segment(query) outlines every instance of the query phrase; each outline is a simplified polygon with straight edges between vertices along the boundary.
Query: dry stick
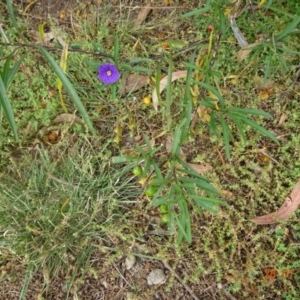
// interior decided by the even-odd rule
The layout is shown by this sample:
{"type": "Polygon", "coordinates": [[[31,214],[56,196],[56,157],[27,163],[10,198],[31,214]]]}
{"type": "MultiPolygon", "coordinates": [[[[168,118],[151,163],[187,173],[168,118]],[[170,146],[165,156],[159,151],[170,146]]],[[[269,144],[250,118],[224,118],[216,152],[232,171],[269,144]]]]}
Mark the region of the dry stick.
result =
{"type": "MultiPolygon", "coordinates": [[[[21,47],[36,48],[37,50],[38,46],[43,46],[46,50],[51,51],[61,51],[62,49],[63,48],[54,47],[50,47],[42,45],[35,44],[17,43],[19,42],[13,43],[6,43],[0,42],[0,45],[7,46],[21,47]]],[[[177,52],[172,55],[174,59],[175,58],[183,54],[188,51],[192,50],[199,45],[208,41],[208,39],[201,39],[203,40],[198,40],[189,44],[181,49],[177,52]]],[[[112,59],[114,58],[112,56],[102,52],[98,51],[89,51],[83,50],[79,48],[69,48],[68,51],[71,52],[75,52],[87,54],[96,55],[112,59]]],[[[150,59],[155,61],[164,57],[164,54],[160,54],[149,57],[149,59],[150,59]]],[[[121,63],[122,62],[126,62],[130,60],[124,58],[120,58],[121,63]]]]}
{"type": "Polygon", "coordinates": [[[200,300],[194,293],[190,287],[186,284],[185,284],[181,278],[171,267],[168,263],[162,260],[163,263],[166,269],[167,268],[170,272],[174,273],[174,274],[177,279],[184,287],[190,294],[193,298],[195,300],[200,300]]]}

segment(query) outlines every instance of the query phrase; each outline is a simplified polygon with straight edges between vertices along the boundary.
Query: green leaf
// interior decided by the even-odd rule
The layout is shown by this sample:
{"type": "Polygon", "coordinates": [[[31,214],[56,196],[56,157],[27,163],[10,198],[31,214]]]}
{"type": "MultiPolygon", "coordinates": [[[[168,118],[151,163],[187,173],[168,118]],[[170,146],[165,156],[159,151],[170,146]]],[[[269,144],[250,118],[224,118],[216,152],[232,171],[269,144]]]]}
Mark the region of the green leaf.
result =
{"type": "Polygon", "coordinates": [[[175,129],[175,132],[173,138],[171,153],[173,157],[178,157],[179,155],[180,149],[180,145],[181,131],[179,126],[178,125],[175,129]]]}
{"type": "Polygon", "coordinates": [[[184,201],[179,201],[179,207],[182,213],[180,217],[181,221],[182,219],[182,224],[185,223],[186,235],[186,239],[189,244],[192,240],[191,229],[191,223],[189,211],[188,212],[188,207],[186,201],[182,200],[184,201]]]}
{"type": "Polygon", "coordinates": [[[230,160],[230,138],[231,132],[228,126],[228,125],[222,115],[220,115],[218,116],[220,121],[223,134],[224,143],[225,147],[225,151],[227,159],[230,160]]]}
{"type": "Polygon", "coordinates": [[[269,138],[277,144],[279,145],[280,144],[277,138],[269,131],[263,127],[259,125],[254,121],[247,118],[239,115],[239,117],[242,121],[258,131],[263,135],[269,138]]]}
{"type": "Polygon", "coordinates": [[[205,71],[205,69],[196,65],[193,63],[183,62],[183,63],[185,66],[194,70],[197,70],[203,72],[205,71]]]}
{"type": "Polygon", "coordinates": [[[187,182],[189,183],[183,183],[180,185],[189,191],[189,192],[194,193],[196,185],[193,181],[193,183],[191,182],[187,182]]]}
{"type": "Polygon", "coordinates": [[[151,143],[148,137],[144,134],[143,133],[143,138],[148,148],[148,151],[152,151],[153,149],[151,145],[151,143]]]}
{"type": "Polygon", "coordinates": [[[129,64],[137,64],[147,62],[151,62],[152,64],[153,60],[146,58],[135,58],[128,61],[129,64]]]}
{"type": "Polygon", "coordinates": [[[118,66],[119,54],[119,39],[117,34],[116,33],[114,44],[114,61],[117,66],[118,66]]]}
{"type": "Polygon", "coordinates": [[[241,137],[244,144],[246,143],[246,137],[244,131],[243,125],[245,125],[241,122],[240,122],[239,118],[235,115],[228,113],[227,116],[233,121],[237,128],[239,132],[241,137]]]}
{"type": "Polygon", "coordinates": [[[273,55],[271,51],[266,58],[265,65],[265,69],[264,80],[266,81],[269,76],[271,72],[272,66],[273,55]]]}
{"type": "MultiPolygon", "coordinates": [[[[180,143],[183,144],[187,137],[190,129],[190,123],[188,120],[191,120],[192,118],[193,104],[193,100],[191,96],[191,91],[190,89],[192,81],[193,70],[192,68],[188,68],[186,79],[185,92],[183,100],[183,108],[182,118],[185,118],[187,121],[185,123],[184,127],[182,128],[182,132],[181,139],[180,143]]],[[[194,51],[190,59],[190,63],[194,63],[196,56],[196,51],[194,51]]]]}
{"type": "Polygon", "coordinates": [[[215,113],[213,110],[210,115],[210,119],[209,128],[210,133],[214,133],[218,138],[220,135],[217,129],[216,119],[215,117],[215,113]]]}
{"type": "Polygon", "coordinates": [[[6,0],[7,9],[9,14],[10,19],[14,27],[17,28],[17,23],[15,18],[13,5],[11,0],[6,0]]]}
{"type": "Polygon", "coordinates": [[[5,87],[6,88],[7,88],[8,74],[9,74],[10,64],[11,58],[12,60],[13,53],[11,53],[7,58],[3,66],[3,69],[1,73],[2,80],[5,87]]]}
{"type": "Polygon", "coordinates": [[[246,114],[253,115],[257,115],[262,116],[266,118],[272,118],[272,115],[261,110],[253,109],[246,109],[234,107],[231,107],[226,110],[229,112],[231,112],[240,114],[244,115],[246,114]]]}
{"type": "Polygon", "coordinates": [[[208,197],[204,197],[197,195],[192,194],[188,194],[187,197],[192,198],[194,200],[201,201],[199,202],[212,203],[218,205],[228,206],[228,203],[224,202],[224,201],[213,198],[208,197]]]}
{"type": "Polygon", "coordinates": [[[300,55],[300,52],[298,51],[293,50],[286,48],[277,48],[277,50],[279,50],[283,52],[285,52],[291,54],[300,55]]]}
{"type": "Polygon", "coordinates": [[[172,182],[171,181],[170,179],[156,178],[155,179],[151,181],[151,185],[158,186],[166,185],[172,182]]]}
{"type": "Polygon", "coordinates": [[[173,63],[171,59],[169,60],[168,75],[167,79],[166,96],[166,102],[165,117],[167,126],[167,130],[170,131],[171,129],[171,124],[172,120],[171,115],[171,109],[172,99],[171,97],[172,81],[173,63]]]}
{"type": "Polygon", "coordinates": [[[215,100],[210,101],[204,100],[200,100],[202,101],[198,101],[197,103],[203,106],[210,108],[214,110],[216,109],[216,107],[214,103],[211,101],[217,101],[215,100]]]}
{"type": "Polygon", "coordinates": [[[159,104],[161,104],[160,88],[161,74],[161,62],[159,62],[157,69],[156,67],[155,80],[155,84],[156,92],[158,99],[159,104]]]}
{"type": "Polygon", "coordinates": [[[190,178],[180,177],[179,180],[184,183],[192,183],[196,186],[202,190],[206,191],[206,192],[214,194],[218,194],[218,191],[210,184],[204,181],[194,178],[190,178]]]}
{"type": "Polygon", "coordinates": [[[176,218],[177,223],[178,225],[179,231],[177,239],[178,244],[179,243],[181,242],[183,237],[187,240],[186,241],[190,243],[192,241],[191,236],[191,227],[190,218],[186,202],[184,201],[178,201],[179,206],[180,210],[180,214],[179,218],[176,218]]]}
{"type": "Polygon", "coordinates": [[[46,49],[40,46],[38,46],[39,49],[51,66],[53,70],[61,81],[66,90],[79,112],[82,116],[87,126],[91,133],[95,135],[96,133],[93,127],[93,125],[84,106],[81,101],[76,91],[66,75],[61,68],[54,59],[47,51],[46,49]]]}
{"type": "Polygon", "coordinates": [[[7,89],[8,89],[12,81],[14,76],[18,70],[24,58],[24,56],[20,58],[14,65],[10,70],[7,77],[5,85],[7,89]]]}
{"type": "Polygon", "coordinates": [[[211,10],[211,7],[210,6],[206,6],[203,8],[197,9],[189,12],[182,15],[183,18],[187,18],[193,16],[203,13],[207,12],[211,10]]]}
{"type": "Polygon", "coordinates": [[[145,151],[142,147],[137,144],[136,143],[135,147],[140,153],[141,155],[146,156],[147,156],[148,152],[149,151],[145,151]]]}
{"type": "Polygon", "coordinates": [[[219,16],[220,20],[220,24],[222,36],[225,36],[227,29],[228,28],[225,16],[223,10],[220,10],[219,14],[220,14],[219,16]]]}
{"type": "Polygon", "coordinates": [[[194,200],[197,206],[200,207],[201,207],[214,214],[218,213],[218,206],[216,204],[209,202],[202,201],[196,200],[194,200]]]}
{"type": "Polygon", "coordinates": [[[198,81],[193,81],[197,84],[201,86],[207,90],[211,92],[216,95],[220,102],[222,108],[223,107],[225,106],[225,101],[224,99],[218,90],[212,86],[206,83],[198,81]]]}
{"type": "MultiPolygon", "coordinates": [[[[153,168],[154,166],[155,173],[158,179],[161,180],[163,179],[163,177],[160,169],[157,163],[153,161],[152,164],[153,168]]],[[[152,185],[152,182],[151,183],[152,185]]]]}
{"type": "Polygon", "coordinates": [[[174,199],[174,193],[171,191],[170,193],[164,196],[160,197],[154,198],[151,203],[152,206],[158,206],[162,204],[167,202],[170,199],[174,199]]]}
{"type": "Polygon", "coordinates": [[[16,140],[18,139],[17,129],[16,125],[13,111],[9,100],[6,91],[6,89],[3,82],[2,78],[0,76],[0,105],[2,108],[10,126],[12,130],[16,140]]]}
{"type": "Polygon", "coordinates": [[[300,21],[300,17],[299,17],[295,19],[281,32],[281,33],[276,36],[275,37],[275,41],[279,41],[285,38],[285,37],[293,32],[294,28],[296,28],[298,24],[300,21]]]}
{"type": "Polygon", "coordinates": [[[197,178],[206,182],[210,182],[211,181],[207,178],[203,176],[198,173],[190,166],[185,162],[182,159],[178,158],[179,165],[180,164],[181,164],[183,168],[182,170],[178,169],[178,171],[181,171],[193,177],[197,178]]]}

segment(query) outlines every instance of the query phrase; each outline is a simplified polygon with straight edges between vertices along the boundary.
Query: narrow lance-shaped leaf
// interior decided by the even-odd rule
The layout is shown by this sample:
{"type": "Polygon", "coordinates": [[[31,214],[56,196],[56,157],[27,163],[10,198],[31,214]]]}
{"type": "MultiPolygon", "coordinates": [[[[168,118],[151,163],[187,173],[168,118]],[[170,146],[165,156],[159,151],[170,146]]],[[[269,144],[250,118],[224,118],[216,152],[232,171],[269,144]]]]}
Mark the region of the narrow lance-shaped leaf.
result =
{"type": "Polygon", "coordinates": [[[215,113],[213,110],[210,115],[209,131],[214,134],[218,137],[220,136],[218,132],[217,127],[215,115],[215,113]]]}
{"type": "Polygon", "coordinates": [[[300,17],[297,18],[290,23],[280,34],[275,37],[275,40],[278,41],[282,40],[284,38],[291,33],[292,33],[293,29],[296,28],[296,27],[300,21],[300,17]]]}
{"type": "Polygon", "coordinates": [[[18,70],[24,58],[24,56],[20,58],[9,71],[7,78],[7,80],[5,84],[6,88],[10,88],[9,87],[12,81],[14,76],[18,70]]]}
{"type": "Polygon", "coordinates": [[[172,87],[171,82],[172,84],[172,76],[173,64],[171,59],[169,59],[168,75],[167,79],[166,98],[166,106],[165,115],[167,126],[167,130],[170,130],[171,128],[171,120],[172,122],[171,113],[171,104],[172,100],[171,95],[172,87]]]}
{"type": "Polygon", "coordinates": [[[7,7],[11,22],[12,22],[14,27],[17,28],[17,23],[15,18],[13,4],[12,5],[12,0],[6,0],[6,3],[7,7]]]}
{"type": "Polygon", "coordinates": [[[243,116],[239,115],[240,120],[241,120],[245,123],[249,125],[253,128],[260,132],[260,133],[274,141],[275,143],[279,145],[279,141],[278,140],[273,134],[263,127],[259,125],[254,121],[247,118],[243,116]]]}
{"type": "Polygon", "coordinates": [[[51,66],[53,70],[60,79],[64,86],[71,99],[74,103],[79,112],[82,116],[88,128],[91,132],[91,133],[96,134],[91,121],[86,110],[79,97],[73,86],[63,71],[54,59],[47,51],[46,49],[40,46],[38,46],[39,49],[51,66]]]}
{"type": "Polygon", "coordinates": [[[262,116],[266,118],[272,118],[272,115],[261,110],[253,109],[246,109],[234,107],[231,107],[226,110],[229,112],[231,112],[240,114],[245,115],[245,114],[254,115],[262,116]]]}
{"type": "Polygon", "coordinates": [[[17,129],[16,125],[13,111],[9,100],[6,91],[6,89],[3,82],[1,76],[0,79],[0,105],[2,108],[10,126],[13,132],[16,139],[18,139],[17,129]]]}
{"type": "Polygon", "coordinates": [[[116,65],[118,66],[119,52],[119,39],[118,35],[115,36],[114,47],[114,60],[116,65]]]}
{"type": "Polygon", "coordinates": [[[223,134],[225,149],[226,156],[229,161],[230,159],[230,143],[229,145],[230,139],[230,133],[231,133],[229,128],[225,120],[222,115],[219,115],[219,119],[221,124],[223,134]]]}
{"type": "Polygon", "coordinates": [[[223,97],[219,91],[217,89],[210,85],[206,83],[198,81],[195,81],[195,83],[201,86],[207,90],[211,92],[217,96],[220,102],[222,108],[223,106],[224,108],[225,102],[225,101],[223,97]]]}
{"type": "Polygon", "coordinates": [[[239,119],[236,115],[233,115],[229,113],[226,115],[233,121],[237,128],[239,132],[241,137],[244,144],[246,143],[246,136],[244,132],[244,125],[239,119]]]}

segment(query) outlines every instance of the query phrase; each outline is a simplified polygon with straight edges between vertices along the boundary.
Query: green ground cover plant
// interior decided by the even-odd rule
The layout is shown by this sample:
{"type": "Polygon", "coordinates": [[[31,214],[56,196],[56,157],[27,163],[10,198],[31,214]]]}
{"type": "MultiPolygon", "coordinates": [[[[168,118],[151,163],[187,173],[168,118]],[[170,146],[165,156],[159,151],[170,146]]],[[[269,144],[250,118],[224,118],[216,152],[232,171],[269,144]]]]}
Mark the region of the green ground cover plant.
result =
{"type": "MultiPolygon", "coordinates": [[[[1,116],[0,149],[0,284],[17,287],[18,295],[14,299],[27,299],[28,295],[43,299],[96,299],[95,293],[89,293],[87,288],[92,281],[99,289],[102,270],[108,270],[108,286],[102,299],[146,299],[158,291],[156,286],[141,288],[129,272],[121,274],[127,283],[118,295],[116,283],[123,259],[133,256],[154,265],[160,263],[172,270],[167,282],[159,291],[171,299],[179,291],[177,283],[188,283],[182,293],[197,300],[208,286],[211,299],[217,296],[221,299],[257,299],[264,297],[296,300],[300,292],[296,284],[299,279],[299,211],[295,212],[288,221],[269,226],[259,226],[250,222],[251,218],[277,210],[294,187],[300,176],[299,83],[299,39],[300,7],[295,1],[248,3],[216,0],[174,11],[170,14],[156,9],[136,27],[131,16],[135,12],[132,1],[120,2],[122,10],[106,2],[91,5],[86,18],[76,13],[71,28],[57,28],[54,19],[48,19],[49,29],[44,25],[34,26],[35,41],[25,34],[32,25],[15,13],[16,7],[8,0],[0,9],[8,12],[1,40],[0,112],[1,116]],[[232,30],[231,16],[250,46],[241,49],[232,30]],[[210,170],[203,174],[197,167],[209,164],[210,170]],[[64,283],[58,294],[57,287],[59,280],[64,283]],[[243,54],[243,59],[237,60],[237,53],[243,54]],[[142,100],[151,96],[153,103],[142,100]],[[118,22],[111,21],[112,12],[118,22]],[[155,91],[158,103],[154,103],[155,91]]],[[[7,295],[4,287],[0,297],[7,295]]],[[[185,1],[173,1],[176,6],[185,1]]]]}

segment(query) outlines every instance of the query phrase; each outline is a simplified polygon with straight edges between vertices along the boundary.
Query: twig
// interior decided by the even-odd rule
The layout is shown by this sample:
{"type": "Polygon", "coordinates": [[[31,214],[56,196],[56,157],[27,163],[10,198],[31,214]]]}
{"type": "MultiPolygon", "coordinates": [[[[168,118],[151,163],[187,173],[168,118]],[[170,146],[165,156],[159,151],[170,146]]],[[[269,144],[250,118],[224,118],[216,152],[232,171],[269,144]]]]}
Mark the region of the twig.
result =
{"type": "Polygon", "coordinates": [[[200,300],[194,293],[190,287],[188,285],[184,283],[180,276],[173,270],[169,264],[164,261],[162,261],[165,267],[166,268],[175,275],[176,278],[190,294],[193,298],[195,300],[200,300]]]}

